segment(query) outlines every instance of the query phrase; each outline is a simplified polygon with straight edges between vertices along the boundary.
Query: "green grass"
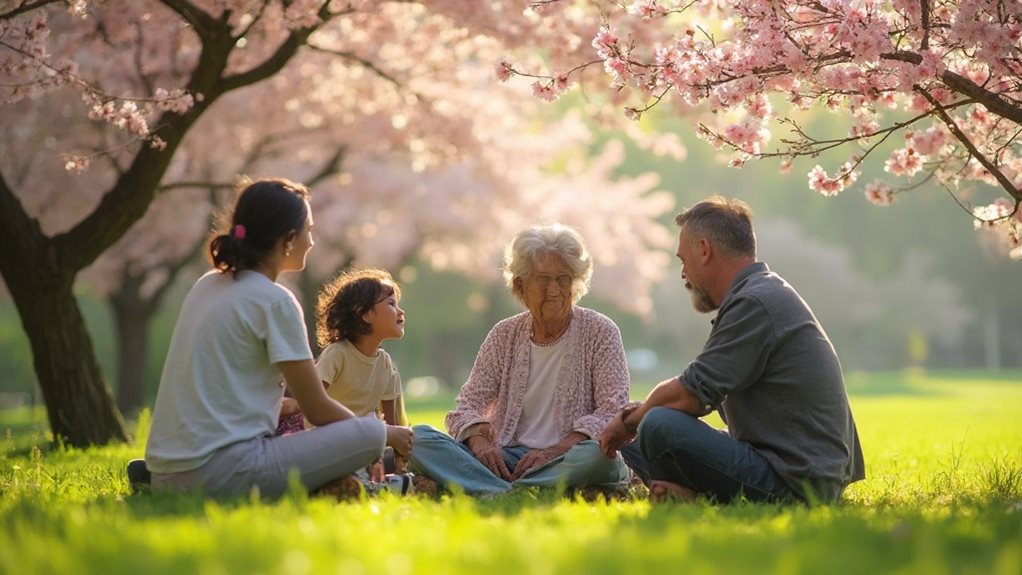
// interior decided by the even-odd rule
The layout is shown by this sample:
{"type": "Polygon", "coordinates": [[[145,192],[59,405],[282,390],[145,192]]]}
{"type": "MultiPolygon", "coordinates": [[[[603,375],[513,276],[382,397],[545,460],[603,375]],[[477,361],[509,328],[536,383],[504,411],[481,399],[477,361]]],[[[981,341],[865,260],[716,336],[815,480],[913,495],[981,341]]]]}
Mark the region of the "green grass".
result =
{"type": "MultiPolygon", "coordinates": [[[[0,429],[9,429],[0,449],[0,573],[286,574],[525,573],[861,573],[980,574],[1019,575],[1022,571],[1022,375],[886,373],[849,375],[848,384],[866,455],[869,478],[849,489],[842,505],[807,508],[743,504],[720,507],[702,503],[653,507],[643,500],[589,503],[546,492],[524,491],[485,501],[456,495],[439,501],[391,497],[341,504],[297,492],[273,503],[250,500],[209,501],[190,495],[130,495],[122,470],[126,459],[141,455],[147,421],[139,422],[135,444],[83,450],[48,447],[44,420],[40,412],[0,412],[0,429]]],[[[440,426],[451,396],[408,403],[412,420],[440,426]]]]}

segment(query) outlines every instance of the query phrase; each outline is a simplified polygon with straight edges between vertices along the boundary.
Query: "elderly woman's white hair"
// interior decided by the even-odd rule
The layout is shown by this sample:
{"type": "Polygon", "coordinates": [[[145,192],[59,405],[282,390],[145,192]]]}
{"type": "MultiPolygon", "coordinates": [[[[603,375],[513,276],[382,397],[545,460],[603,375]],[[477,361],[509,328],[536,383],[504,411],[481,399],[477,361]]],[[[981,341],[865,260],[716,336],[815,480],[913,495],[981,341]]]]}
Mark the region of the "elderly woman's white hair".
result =
{"type": "Polygon", "coordinates": [[[560,256],[569,268],[573,279],[571,288],[572,302],[576,302],[588,292],[593,267],[592,260],[584,241],[579,233],[573,228],[560,223],[548,223],[533,226],[518,233],[506,247],[504,258],[504,275],[507,286],[513,296],[524,304],[524,291],[515,285],[514,279],[519,277],[525,280],[529,278],[540,254],[547,254],[560,256]]]}

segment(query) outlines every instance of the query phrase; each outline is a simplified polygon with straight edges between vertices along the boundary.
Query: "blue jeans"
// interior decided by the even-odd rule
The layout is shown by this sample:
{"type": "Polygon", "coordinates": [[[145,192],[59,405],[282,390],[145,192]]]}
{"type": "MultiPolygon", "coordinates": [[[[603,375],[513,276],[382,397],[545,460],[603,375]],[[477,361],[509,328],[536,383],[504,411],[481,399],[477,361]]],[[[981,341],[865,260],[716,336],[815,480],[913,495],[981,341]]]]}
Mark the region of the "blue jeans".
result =
{"type": "Polygon", "coordinates": [[[646,483],[650,480],[664,480],[686,487],[723,503],[729,502],[742,495],[750,501],[800,501],[801,499],[774,470],[767,459],[749,445],[734,439],[725,432],[714,428],[694,416],[673,409],[658,407],[650,410],[639,424],[637,440],[622,450],[622,454],[631,467],[646,483]],[[641,454],[636,453],[636,444],[641,454]]]}
{"type": "MultiPolygon", "coordinates": [[[[458,485],[466,494],[493,494],[506,492],[516,486],[556,487],[562,485],[566,488],[589,486],[614,489],[626,487],[629,479],[629,469],[620,458],[608,459],[600,452],[597,441],[585,440],[575,445],[564,454],[530,471],[524,476],[511,483],[495,475],[473,456],[467,445],[456,441],[448,435],[428,425],[417,425],[413,427],[415,435],[414,446],[409,461],[411,470],[435,479],[442,486],[458,485]]],[[[531,448],[522,446],[502,448],[505,463],[512,472],[518,462],[531,448]]]]}

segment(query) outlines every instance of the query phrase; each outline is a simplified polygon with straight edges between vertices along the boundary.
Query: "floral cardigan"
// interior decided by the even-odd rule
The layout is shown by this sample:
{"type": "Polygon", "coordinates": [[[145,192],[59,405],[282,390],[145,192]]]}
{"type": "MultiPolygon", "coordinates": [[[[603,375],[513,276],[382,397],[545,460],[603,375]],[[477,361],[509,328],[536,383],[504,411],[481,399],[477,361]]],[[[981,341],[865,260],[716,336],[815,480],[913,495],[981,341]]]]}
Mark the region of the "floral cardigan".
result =
{"type": "MultiPolygon", "coordinates": [[[[563,437],[576,430],[595,440],[604,427],[629,400],[629,375],[619,328],[611,319],[596,311],[574,306],[570,326],[562,337],[568,338],[568,351],[562,363],[554,395],[554,417],[563,437]]],[[[479,351],[469,378],[458,395],[455,409],[446,415],[446,428],[457,441],[464,441],[467,429],[478,422],[490,422],[494,428],[497,446],[511,445],[520,417],[530,369],[530,340],[532,333],[532,316],[528,311],[499,322],[491,329],[479,351]]]]}

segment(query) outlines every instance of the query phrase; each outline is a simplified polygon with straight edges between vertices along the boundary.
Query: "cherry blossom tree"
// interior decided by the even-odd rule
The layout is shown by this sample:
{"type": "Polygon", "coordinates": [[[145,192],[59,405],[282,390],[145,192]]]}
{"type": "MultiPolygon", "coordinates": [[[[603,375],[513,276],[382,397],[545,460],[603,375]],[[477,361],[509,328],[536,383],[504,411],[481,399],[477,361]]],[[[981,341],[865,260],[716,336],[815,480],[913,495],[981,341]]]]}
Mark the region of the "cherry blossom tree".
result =
{"type": "MultiPolygon", "coordinates": [[[[664,195],[645,194],[655,183],[647,177],[612,183],[589,173],[588,162],[549,147],[538,164],[521,141],[557,142],[541,130],[541,117],[528,115],[532,103],[512,87],[491,88],[489,65],[503,51],[565,33],[563,26],[532,30],[533,16],[512,5],[436,0],[416,3],[361,0],[239,0],[85,1],[26,0],[4,3],[0,11],[0,112],[6,137],[0,144],[0,269],[28,337],[54,435],[74,445],[100,444],[125,437],[120,415],[103,380],[72,289],[80,271],[96,263],[95,272],[151,299],[197,243],[191,230],[208,215],[195,199],[234,182],[232,167],[319,181],[314,194],[319,212],[341,212],[391,184],[395,208],[353,212],[361,235],[351,235],[342,217],[331,231],[352,245],[369,247],[349,259],[389,258],[414,246],[435,265],[470,266],[482,242],[507,241],[505,221],[520,222],[535,216],[586,221],[581,215],[609,190],[600,206],[620,213],[607,237],[642,243],[650,253],[667,232],[652,221],[665,207],[664,195]],[[120,264],[96,260],[119,241],[120,264]],[[408,210],[422,216],[413,227],[405,220],[408,210]],[[159,193],[161,200],[133,231],[159,193]],[[180,251],[156,257],[173,242],[180,251]],[[374,228],[390,241],[372,242],[374,228]],[[570,176],[587,177],[584,190],[570,176]]],[[[640,253],[632,287],[655,279],[649,257],[640,253]]],[[[616,161],[612,147],[595,164],[594,171],[609,179],[616,161]]],[[[643,307],[641,290],[630,299],[643,307]]]]}
{"type": "Polygon", "coordinates": [[[973,216],[976,227],[994,231],[1013,259],[1022,259],[1022,144],[1022,5],[1016,0],[659,0],[571,2],[566,0],[537,0],[529,4],[537,27],[583,30],[586,20],[595,31],[588,35],[569,35],[544,46],[544,61],[528,53],[516,61],[513,53],[495,63],[496,76],[505,80],[515,75],[530,77],[536,97],[553,100],[577,83],[599,86],[587,91],[593,102],[611,102],[622,117],[641,121],[655,106],[666,106],[694,119],[701,137],[732,154],[731,165],[740,166],[751,158],[778,158],[787,170],[795,158],[815,158],[833,150],[846,152],[829,170],[818,164],[808,173],[808,188],[829,197],[855,185],[866,161],[875,154],[893,179],[868,182],[862,189],[869,202],[888,206],[899,194],[929,183],[942,186],[973,216]],[[814,133],[798,120],[797,112],[816,106],[840,115],[848,130],[842,134],[814,133]],[[986,206],[971,199],[990,195],[991,190],[1000,194],[986,206]],[[769,144],[778,128],[783,130],[779,146],[769,144]],[[578,57],[578,45],[591,47],[587,55],[578,57]],[[598,97],[608,87],[610,97],[598,97]]]}
{"type": "MultiPolygon", "coordinates": [[[[239,136],[210,138],[207,130],[250,130],[241,119],[252,112],[244,102],[273,100],[271,93],[257,98],[224,98],[224,111],[202,125],[183,143],[181,157],[197,157],[162,188],[146,216],[84,273],[86,280],[110,301],[118,334],[117,404],[121,410],[137,410],[143,402],[149,322],[175,276],[203,245],[211,206],[225,203],[206,192],[229,188],[232,173],[285,173],[312,186],[317,246],[297,282],[311,336],[315,334],[314,308],[318,289],[326,279],[351,264],[370,265],[397,270],[419,257],[434,268],[458,272],[481,281],[498,281],[502,246],[519,228],[545,219],[570,222],[586,232],[597,255],[597,279],[615,277],[614,281],[595,281],[594,292],[630,312],[648,316],[650,286],[667,270],[667,250],[674,239],[659,221],[674,205],[669,193],[652,191],[659,182],[657,177],[615,178],[614,173],[624,159],[620,143],[612,142],[591,161],[586,152],[593,136],[576,115],[544,120],[545,130],[528,132],[522,111],[541,112],[520,104],[523,94],[491,95],[474,115],[496,129],[472,161],[416,171],[406,154],[370,146],[367,150],[337,134],[347,131],[363,135],[373,127],[365,124],[354,130],[342,130],[334,117],[326,117],[334,126],[328,139],[298,125],[300,114],[282,115],[269,122],[276,137],[256,139],[274,144],[255,146],[236,156],[215,157],[201,148],[210,141],[241,140],[239,136]],[[558,170],[550,166],[550,158],[563,158],[568,165],[558,170]],[[179,186],[191,187],[187,196],[167,193],[179,186]]],[[[269,84],[255,89],[265,93],[275,88],[269,84]]],[[[469,92],[462,106],[472,106],[469,92]]]]}

